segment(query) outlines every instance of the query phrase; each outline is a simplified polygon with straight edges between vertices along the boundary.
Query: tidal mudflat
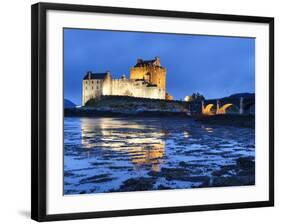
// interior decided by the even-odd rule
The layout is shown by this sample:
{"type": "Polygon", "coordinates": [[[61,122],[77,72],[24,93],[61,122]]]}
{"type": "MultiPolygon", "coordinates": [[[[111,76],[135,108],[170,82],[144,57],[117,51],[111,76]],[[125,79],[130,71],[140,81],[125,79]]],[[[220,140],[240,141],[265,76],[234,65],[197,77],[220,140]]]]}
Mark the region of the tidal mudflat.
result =
{"type": "Polygon", "coordinates": [[[208,187],[255,185],[255,132],[254,128],[226,126],[211,124],[204,124],[189,118],[150,118],[146,117],[138,118],[94,118],[66,117],[64,121],[64,195],[97,193],[173,189],[208,187]]]}

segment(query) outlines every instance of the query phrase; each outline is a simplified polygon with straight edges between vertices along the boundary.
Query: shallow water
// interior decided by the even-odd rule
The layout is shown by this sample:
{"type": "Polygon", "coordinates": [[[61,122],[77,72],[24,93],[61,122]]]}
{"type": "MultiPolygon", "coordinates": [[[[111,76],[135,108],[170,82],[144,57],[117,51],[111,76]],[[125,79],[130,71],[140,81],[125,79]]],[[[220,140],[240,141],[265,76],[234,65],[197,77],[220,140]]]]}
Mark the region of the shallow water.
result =
{"type": "Polygon", "coordinates": [[[188,188],[242,185],[249,185],[254,184],[254,167],[246,167],[251,165],[247,159],[254,163],[255,149],[255,140],[254,129],[214,125],[204,125],[191,119],[183,118],[76,118],[66,117],[64,121],[64,194],[74,194],[108,192],[188,188]],[[246,161],[238,162],[239,158],[246,158],[246,161]]]}

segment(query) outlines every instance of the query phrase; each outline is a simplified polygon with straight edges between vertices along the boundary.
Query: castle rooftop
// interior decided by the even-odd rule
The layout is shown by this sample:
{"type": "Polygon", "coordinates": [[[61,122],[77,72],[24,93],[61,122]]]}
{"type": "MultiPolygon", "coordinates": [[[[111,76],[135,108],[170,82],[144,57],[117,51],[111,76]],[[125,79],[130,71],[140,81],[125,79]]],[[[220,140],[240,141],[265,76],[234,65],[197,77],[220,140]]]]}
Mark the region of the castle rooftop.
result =
{"type": "Polygon", "coordinates": [[[161,67],[160,62],[160,58],[158,57],[153,58],[155,59],[149,60],[137,59],[137,62],[135,66],[133,67],[137,67],[150,66],[154,66],[161,67]]]}
{"type": "Polygon", "coordinates": [[[105,79],[105,78],[108,73],[98,73],[86,72],[88,73],[84,76],[83,80],[92,79],[105,79]]]}

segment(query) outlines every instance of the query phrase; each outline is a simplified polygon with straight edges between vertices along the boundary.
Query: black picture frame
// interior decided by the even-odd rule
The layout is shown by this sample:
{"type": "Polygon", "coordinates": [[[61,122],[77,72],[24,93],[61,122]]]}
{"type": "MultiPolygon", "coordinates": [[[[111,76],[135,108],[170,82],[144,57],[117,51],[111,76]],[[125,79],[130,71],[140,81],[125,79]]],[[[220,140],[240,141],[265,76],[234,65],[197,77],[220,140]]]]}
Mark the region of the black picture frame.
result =
{"type": "Polygon", "coordinates": [[[32,38],[31,57],[32,61],[31,68],[32,83],[31,116],[32,137],[31,172],[32,177],[31,184],[31,218],[37,221],[48,221],[78,219],[125,216],[155,214],[215,210],[259,207],[274,206],[274,18],[268,17],[262,17],[201,13],[177,11],[171,11],[144,9],[111,7],[48,3],[37,3],[32,6],[32,11],[31,24],[32,28],[31,33],[32,38]],[[269,201],[263,201],[204,205],[169,207],[108,211],[77,213],[48,215],[46,212],[46,130],[46,96],[47,98],[46,89],[46,15],[47,10],[57,10],[81,12],[94,12],[129,15],[156,16],[180,18],[186,18],[229,21],[249,22],[269,24],[269,121],[269,201]]]}

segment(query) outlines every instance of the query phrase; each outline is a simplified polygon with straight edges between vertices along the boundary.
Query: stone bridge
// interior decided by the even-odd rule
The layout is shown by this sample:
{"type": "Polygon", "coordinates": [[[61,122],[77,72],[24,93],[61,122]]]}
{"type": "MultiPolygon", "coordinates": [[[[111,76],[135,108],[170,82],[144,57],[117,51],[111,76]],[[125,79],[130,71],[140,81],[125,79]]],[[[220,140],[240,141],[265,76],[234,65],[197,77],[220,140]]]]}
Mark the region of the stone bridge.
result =
{"type": "Polygon", "coordinates": [[[254,111],[255,105],[255,97],[226,97],[224,98],[218,99],[214,99],[206,100],[202,101],[202,114],[207,115],[223,114],[227,113],[240,114],[253,114],[256,112],[254,111]]]}

